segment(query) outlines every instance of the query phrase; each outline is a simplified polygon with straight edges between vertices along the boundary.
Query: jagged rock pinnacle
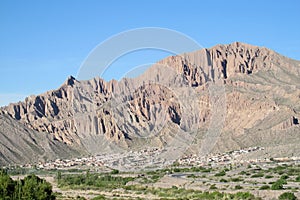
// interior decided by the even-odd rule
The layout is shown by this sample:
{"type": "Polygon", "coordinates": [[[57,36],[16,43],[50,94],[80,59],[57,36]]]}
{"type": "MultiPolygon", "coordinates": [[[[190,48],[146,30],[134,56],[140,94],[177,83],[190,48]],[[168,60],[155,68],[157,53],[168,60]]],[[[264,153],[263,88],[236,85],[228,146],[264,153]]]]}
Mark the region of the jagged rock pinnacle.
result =
{"type": "Polygon", "coordinates": [[[74,84],[76,80],[73,76],[69,76],[66,81],[65,83],[66,85],[70,85],[70,86],[74,85],[74,84]]]}

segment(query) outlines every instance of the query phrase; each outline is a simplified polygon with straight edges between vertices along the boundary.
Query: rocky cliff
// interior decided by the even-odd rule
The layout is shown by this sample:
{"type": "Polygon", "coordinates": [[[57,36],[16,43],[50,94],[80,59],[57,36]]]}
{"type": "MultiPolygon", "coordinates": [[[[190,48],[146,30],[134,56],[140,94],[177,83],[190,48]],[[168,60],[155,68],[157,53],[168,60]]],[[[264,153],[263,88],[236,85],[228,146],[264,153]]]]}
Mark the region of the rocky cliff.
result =
{"type": "MultiPolygon", "coordinates": [[[[300,62],[282,56],[273,51],[265,48],[236,42],[228,45],[218,45],[212,48],[174,56],[167,57],[151,67],[142,75],[133,79],[123,79],[118,82],[114,80],[107,82],[98,77],[82,82],[70,76],[60,88],[40,95],[27,97],[24,102],[11,104],[1,109],[1,123],[6,119],[13,120],[12,126],[25,127],[19,134],[28,131],[38,135],[42,135],[69,148],[81,149],[86,153],[96,154],[106,151],[113,151],[119,148],[123,149],[143,147],[147,145],[164,147],[176,133],[187,134],[195,133],[194,141],[189,145],[189,151],[193,152],[200,148],[201,142],[209,129],[220,122],[220,136],[213,151],[221,151],[253,145],[263,145],[272,152],[275,148],[272,135],[289,134],[289,137],[281,139],[281,144],[293,149],[293,153],[299,154],[299,147],[300,91],[300,62]],[[215,95],[216,99],[223,99],[219,107],[214,107],[214,99],[211,85],[218,84],[225,91],[215,95]],[[269,135],[262,141],[256,140],[260,135],[269,135]]],[[[4,144],[5,148],[1,151],[16,150],[20,147],[9,147],[4,144]]],[[[12,133],[2,130],[1,134],[9,138],[12,133]]]]}

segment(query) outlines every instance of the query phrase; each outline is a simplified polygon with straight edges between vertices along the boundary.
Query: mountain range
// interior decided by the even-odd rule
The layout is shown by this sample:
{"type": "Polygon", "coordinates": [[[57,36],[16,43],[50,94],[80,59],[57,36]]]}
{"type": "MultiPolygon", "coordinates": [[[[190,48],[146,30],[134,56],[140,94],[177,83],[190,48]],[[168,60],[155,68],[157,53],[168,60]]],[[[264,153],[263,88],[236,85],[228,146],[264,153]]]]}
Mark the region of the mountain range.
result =
{"type": "Polygon", "coordinates": [[[281,55],[267,48],[255,46],[238,42],[226,45],[218,45],[210,48],[168,57],[156,63],[139,76],[135,78],[124,78],[119,81],[113,80],[107,82],[99,77],[88,80],[77,80],[71,76],[56,90],[48,91],[42,94],[29,96],[24,101],[10,104],[0,109],[0,165],[31,163],[59,158],[66,158],[126,151],[154,147],[166,149],[164,157],[175,158],[188,154],[201,154],[224,152],[254,146],[264,147],[263,151],[252,153],[249,157],[262,158],[300,156],[300,62],[281,55]]]}

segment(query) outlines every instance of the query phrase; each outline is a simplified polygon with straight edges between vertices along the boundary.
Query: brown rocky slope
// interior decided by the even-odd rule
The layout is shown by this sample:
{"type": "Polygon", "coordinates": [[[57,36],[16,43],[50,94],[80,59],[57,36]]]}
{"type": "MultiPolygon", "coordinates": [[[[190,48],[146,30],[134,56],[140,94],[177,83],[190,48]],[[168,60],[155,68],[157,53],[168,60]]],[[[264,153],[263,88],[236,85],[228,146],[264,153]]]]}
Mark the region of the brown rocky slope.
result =
{"type": "Polygon", "coordinates": [[[105,152],[119,151],[150,146],[165,147],[171,144],[176,146],[184,142],[187,152],[198,152],[206,138],[216,133],[216,145],[211,145],[214,152],[221,152],[251,146],[263,146],[266,150],[260,155],[269,157],[300,155],[300,120],[300,62],[282,56],[273,51],[265,48],[236,42],[228,45],[218,45],[214,47],[180,55],[167,57],[151,67],[142,75],[133,79],[123,79],[118,82],[114,80],[107,82],[97,77],[91,80],[79,81],[72,77],[68,78],[60,88],[40,95],[27,97],[24,102],[14,103],[2,108],[0,112],[1,121],[0,133],[7,140],[1,140],[2,147],[0,154],[5,155],[10,154],[10,157],[1,156],[0,164],[22,162],[29,161],[14,153],[24,149],[30,152],[29,157],[41,159],[41,156],[32,156],[37,154],[42,155],[43,159],[48,159],[54,156],[72,156],[82,154],[97,154],[105,152]],[[46,155],[33,148],[27,150],[24,146],[28,146],[25,137],[29,137],[38,146],[43,146],[37,138],[42,137],[53,146],[64,149],[69,153],[51,152],[46,155]],[[212,85],[217,85],[222,90],[214,90],[212,85]],[[20,135],[20,142],[15,139],[15,133],[20,135]],[[17,145],[7,145],[8,141],[14,141],[17,145]],[[8,131],[13,128],[19,131],[8,131]]]}

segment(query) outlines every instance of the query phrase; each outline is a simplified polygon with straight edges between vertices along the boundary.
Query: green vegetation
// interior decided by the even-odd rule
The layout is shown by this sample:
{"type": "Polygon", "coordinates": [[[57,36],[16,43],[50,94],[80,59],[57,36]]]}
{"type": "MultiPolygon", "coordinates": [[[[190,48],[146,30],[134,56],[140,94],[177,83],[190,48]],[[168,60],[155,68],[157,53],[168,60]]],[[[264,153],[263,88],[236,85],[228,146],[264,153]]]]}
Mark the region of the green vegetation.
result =
{"type": "Polygon", "coordinates": [[[209,189],[211,190],[215,190],[218,189],[214,183],[213,185],[211,185],[209,189]]]}
{"type": "Polygon", "coordinates": [[[212,168],[206,168],[201,166],[199,167],[183,168],[172,168],[167,170],[172,173],[172,172],[176,173],[183,172],[199,172],[208,173],[212,171],[212,168]]]}
{"type": "Polygon", "coordinates": [[[5,173],[7,172],[1,171],[0,178],[0,186],[1,190],[0,191],[0,195],[1,199],[7,199],[15,197],[13,196],[18,196],[15,193],[15,189],[16,183],[5,173]]]}
{"type": "Polygon", "coordinates": [[[125,185],[129,182],[134,180],[135,179],[131,177],[127,177],[113,176],[109,174],[91,174],[88,172],[85,174],[73,174],[63,175],[62,174],[61,179],[56,180],[58,181],[58,186],[62,188],[83,189],[100,188],[113,189],[120,188],[125,185]]]}
{"type": "Polygon", "coordinates": [[[197,178],[200,177],[195,175],[195,174],[191,174],[186,177],[191,178],[197,178]]]}
{"type": "Polygon", "coordinates": [[[111,172],[111,174],[119,174],[119,170],[115,169],[114,168],[111,172]]]}
{"type": "Polygon", "coordinates": [[[4,170],[0,170],[0,199],[8,199],[13,200],[22,198],[23,199],[49,200],[51,200],[55,199],[55,197],[52,191],[52,187],[50,183],[47,182],[43,179],[41,179],[35,175],[30,175],[24,178],[23,180],[17,181],[12,180],[10,176],[4,170]]]}
{"type": "MultiPolygon", "coordinates": [[[[182,188],[173,187],[171,188],[147,188],[142,186],[136,185],[130,185],[132,186],[127,186],[123,189],[130,190],[144,193],[145,194],[151,194],[155,195],[159,197],[159,199],[237,199],[250,200],[254,200],[258,199],[252,194],[248,192],[239,192],[234,194],[222,193],[217,191],[211,192],[204,192],[196,190],[189,189],[189,190],[182,188]]],[[[92,200],[104,199],[103,195],[95,198],[92,200]]]]}
{"type": "Polygon", "coordinates": [[[220,182],[227,183],[225,182],[229,182],[227,180],[222,178],[221,180],[220,178],[220,182]]]}
{"type": "MultiPolygon", "coordinates": [[[[93,173],[87,172],[83,174],[57,174],[57,178],[58,186],[63,189],[99,189],[110,192],[114,191],[116,189],[123,189],[125,194],[140,194],[147,195],[151,194],[155,196],[159,199],[250,199],[257,199],[255,196],[248,192],[240,192],[233,194],[222,193],[217,191],[213,192],[203,192],[199,190],[196,190],[181,188],[174,186],[170,188],[155,188],[148,185],[142,185],[145,184],[154,183],[167,174],[187,172],[197,171],[198,174],[189,174],[188,178],[198,178],[204,176],[200,172],[205,173],[213,170],[201,167],[193,168],[180,168],[175,168],[162,169],[151,171],[147,171],[139,174],[133,177],[128,177],[129,174],[120,172],[100,173],[93,173]],[[136,184],[127,184],[131,182],[136,184]]],[[[209,190],[220,190],[215,184],[211,184],[209,190]]],[[[240,177],[236,178],[231,178],[230,181],[237,181],[235,182],[244,181],[240,177]]],[[[101,195],[93,199],[95,200],[100,199],[105,199],[105,196],[101,195]]],[[[233,188],[237,190],[244,188],[240,185],[237,185],[233,188]]],[[[225,170],[218,172],[223,176],[222,174],[226,174],[225,170]]],[[[222,182],[226,182],[229,180],[223,179],[222,182]]]]}
{"type": "Polygon", "coordinates": [[[262,173],[258,173],[253,175],[252,174],[251,178],[255,178],[264,177],[264,174],[262,173]]]}
{"type": "Polygon", "coordinates": [[[239,185],[236,185],[235,188],[236,190],[243,189],[243,187],[239,185]]]}
{"type": "Polygon", "coordinates": [[[271,189],[274,190],[282,190],[283,188],[283,184],[286,184],[286,181],[282,179],[277,180],[276,182],[272,183],[271,189]]]}
{"type": "Polygon", "coordinates": [[[146,184],[149,183],[154,183],[156,182],[165,175],[165,174],[170,172],[172,170],[162,169],[160,170],[150,171],[146,172],[146,176],[143,177],[143,179],[142,183],[146,184]]]}
{"type": "Polygon", "coordinates": [[[270,186],[268,185],[264,185],[260,187],[259,190],[269,190],[270,188],[270,186]]]}
{"type": "Polygon", "coordinates": [[[106,199],[105,196],[101,195],[98,196],[92,199],[93,200],[105,200],[106,199]]]}
{"type": "Polygon", "coordinates": [[[280,175],[286,174],[288,176],[298,176],[300,173],[300,169],[299,165],[291,166],[285,165],[282,165],[278,166],[269,170],[269,171],[273,171],[271,172],[276,173],[280,175]]]}
{"type": "Polygon", "coordinates": [[[280,178],[281,179],[286,180],[290,177],[287,175],[282,175],[280,178]]]}
{"type": "Polygon", "coordinates": [[[78,196],[77,195],[76,200],[86,200],[84,197],[78,196]]]}
{"type": "Polygon", "coordinates": [[[174,168],[173,171],[177,173],[182,171],[181,170],[180,168],[179,168],[174,168]]]}
{"type": "Polygon", "coordinates": [[[233,182],[240,182],[244,180],[242,179],[238,177],[239,178],[231,178],[230,180],[233,182]]]}
{"type": "Polygon", "coordinates": [[[243,175],[245,175],[248,174],[244,171],[242,171],[238,174],[243,175]]]}
{"type": "Polygon", "coordinates": [[[274,190],[282,190],[283,189],[283,185],[281,183],[277,182],[276,182],[272,184],[271,189],[274,190]]]}
{"type": "Polygon", "coordinates": [[[282,193],[278,198],[280,200],[296,200],[297,199],[295,195],[293,194],[295,193],[288,192],[284,192],[286,193],[282,193]]]}
{"type": "Polygon", "coordinates": [[[268,179],[275,177],[271,175],[266,175],[265,178],[268,179]]]}
{"type": "MultiPolygon", "coordinates": [[[[47,174],[51,176],[55,176],[59,187],[62,189],[62,193],[56,194],[56,198],[61,199],[67,198],[84,199],[84,197],[69,196],[65,195],[65,190],[92,190],[91,194],[93,194],[93,190],[98,191],[105,191],[105,195],[109,192],[109,198],[116,199],[128,198],[134,196],[138,199],[148,195],[152,195],[158,199],[257,199],[252,194],[247,192],[232,194],[226,194],[226,189],[247,191],[256,190],[281,190],[292,193],[298,191],[299,187],[294,187],[295,181],[300,183],[300,165],[285,165],[280,163],[268,168],[264,165],[263,169],[259,164],[255,164],[248,168],[244,165],[236,166],[230,166],[184,167],[177,165],[173,165],[167,168],[154,170],[148,169],[133,173],[123,172],[113,169],[109,172],[96,173],[83,168],[78,170],[70,169],[56,170],[58,169],[48,170],[35,168],[31,169],[26,169],[26,173],[31,172],[35,174],[47,174]],[[205,190],[208,186],[209,192],[203,192],[201,189],[193,190],[170,185],[171,188],[154,188],[152,184],[158,182],[163,176],[176,180],[176,178],[185,179],[192,184],[195,183],[204,184],[205,190]],[[289,182],[290,187],[283,186],[289,182]],[[217,180],[221,184],[215,184],[217,180]]],[[[43,192],[33,191],[33,188],[39,188],[38,191],[43,191],[39,185],[43,180],[33,175],[27,177],[21,181],[14,181],[5,173],[1,173],[6,175],[0,177],[0,200],[5,199],[18,199],[19,195],[24,196],[28,199],[48,199],[55,198],[50,187],[52,197],[46,198],[47,194],[47,190],[43,192]],[[34,197],[33,195],[41,196],[41,198],[34,197]]],[[[25,173],[24,169],[15,167],[9,171],[12,173],[25,173]]],[[[290,198],[291,194],[285,194],[280,198],[285,199],[290,198]]],[[[93,199],[107,199],[103,194],[93,199]]]]}
{"type": "Polygon", "coordinates": [[[215,174],[215,176],[225,176],[226,174],[227,173],[223,170],[224,171],[221,171],[215,174]]]}

